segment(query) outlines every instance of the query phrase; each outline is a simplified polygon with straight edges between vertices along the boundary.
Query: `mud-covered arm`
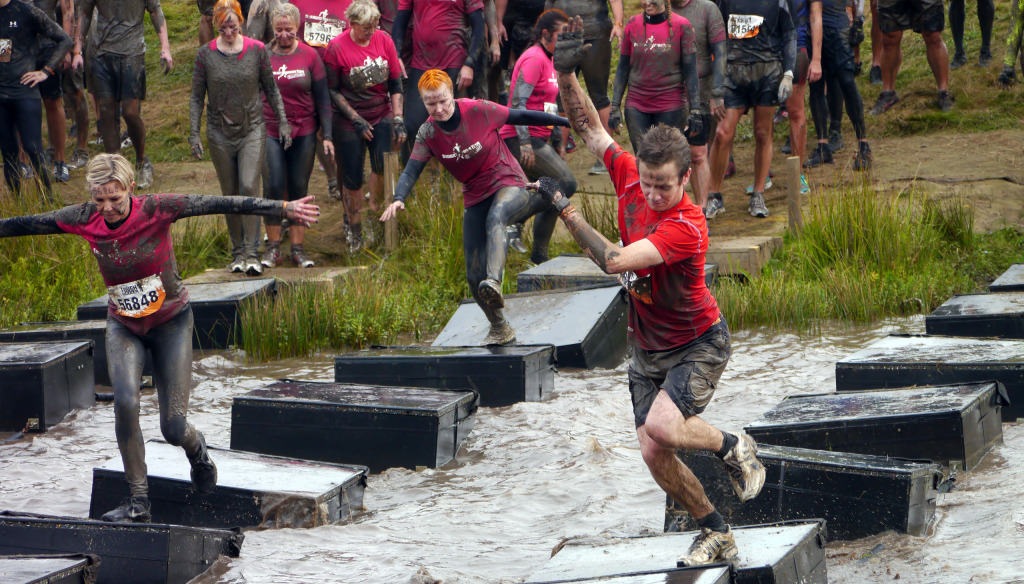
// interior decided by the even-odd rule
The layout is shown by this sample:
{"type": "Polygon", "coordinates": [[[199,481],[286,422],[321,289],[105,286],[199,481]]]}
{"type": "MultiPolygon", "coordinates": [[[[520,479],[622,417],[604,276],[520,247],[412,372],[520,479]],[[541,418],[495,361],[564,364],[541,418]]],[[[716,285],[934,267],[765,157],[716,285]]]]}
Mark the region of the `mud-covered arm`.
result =
{"type": "Polygon", "coordinates": [[[425,167],[427,163],[423,161],[410,158],[398,180],[395,190],[394,200],[404,202],[410,196],[412,189],[425,167]]]}
{"type": "Polygon", "coordinates": [[[257,215],[283,217],[308,223],[316,223],[320,208],[310,203],[312,197],[294,201],[284,201],[262,198],[230,196],[231,197],[203,195],[163,195],[165,201],[181,209],[177,215],[177,219],[202,215],[229,214],[257,215]]]}
{"type": "Polygon", "coordinates": [[[160,55],[161,59],[164,63],[164,73],[169,72],[173,66],[173,58],[170,50],[168,29],[163,11],[159,0],[146,0],[146,10],[150,15],[151,21],[159,39],[160,47],[160,55]]]}
{"type": "Polygon", "coordinates": [[[77,5],[78,24],[75,36],[73,50],[75,55],[81,55],[84,44],[84,39],[88,33],[91,26],[92,17],[95,6],[95,0],[80,0],[77,5]]]}
{"type": "Polygon", "coordinates": [[[31,16],[34,21],[40,36],[50,39],[56,44],[44,66],[47,73],[52,76],[63,59],[69,50],[71,50],[74,44],[72,40],[68,35],[59,25],[40,10],[33,6],[30,12],[31,16]]]}
{"type": "Polygon", "coordinates": [[[275,81],[272,69],[269,53],[265,48],[259,48],[259,78],[261,89],[266,97],[267,101],[277,116],[279,128],[282,138],[286,135],[290,136],[291,129],[289,125],[280,91],[275,81]]]}
{"type": "Polygon", "coordinates": [[[700,108],[699,78],[697,64],[697,57],[696,53],[682,53],[680,60],[680,66],[683,73],[686,89],[689,99],[689,108],[692,110],[700,108]]]}
{"type": "Polygon", "coordinates": [[[587,94],[583,91],[575,74],[575,69],[586,57],[591,47],[583,41],[583,20],[578,16],[570,18],[569,31],[558,35],[553,62],[556,71],[560,98],[571,125],[570,126],[596,156],[602,158],[608,147],[614,142],[601,123],[597,110],[587,94]]]}
{"type": "Polygon", "coordinates": [[[40,214],[0,219],[0,238],[33,235],[40,235],[59,234],[65,232],[58,226],[59,210],[40,214]]]}
{"type": "Polygon", "coordinates": [[[192,87],[189,106],[190,112],[190,139],[199,139],[201,127],[201,119],[206,100],[207,82],[204,63],[202,57],[204,53],[202,47],[196,56],[193,72],[192,87]]]}
{"type": "Polygon", "coordinates": [[[627,87],[631,64],[631,55],[621,54],[616,70],[613,85],[613,90],[611,106],[615,109],[619,109],[627,87]]]}
{"type": "Polygon", "coordinates": [[[406,41],[406,35],[408,30],[408,26],[412,13],[412,9],[407,10],[398,10],[393,24],[392,35],[397,53],[401,59],[403,52],[403,47],[406,41]]]}
{"type": "Polygon", "coordinates": [[[326,66],[328,90],[330,99],[336,109],[346,118],[354,122],[361,117],[348,102],[340,92],[341,84],[340,75],[338,70],[331,66],[326,66]]]}
{"type": "Polygon", "coordinates": [[[779,0],[779,9],[780,11],[779,20],[784,42],[783,47],[783,70],[796,73],[797,46],[797,33],[792,16],[789,9],[789,4],[788,0],[779,0]]]}
{"type": "Polygon", "coordinates": [[[466,58],[463,65],[474,69],[477,65],[476,61],[484,42],[486,26],[483,11],[478,9],[473,11],[468,14],[468,18],[471,26],[471,34],[470,41],[466,58]]]}
{"type": "MultiPolygon", "coordinates": [[[[535,87],[526,81],[521,70],[513,85],[510,98],[510,110],[523,111],[527,110],[527,102],[535,87]]],[[[515,126],[517,136],[521,144],[528,144],[530,141],[529,127],[522,125],[515,126]]]]}
{"type": "Polygon", "coordinates": [[[507,124],[518,126],[553,126],[570,127],[569,120],[556,115],[534,110],[524,110],[510,109],[507,124]]]}
{"type": "Polygon", "coordinates": [[[711,44],[711,51],[713,58],[712,68],[713,80],[711,95],[712,99],[720,99],[724,98],[724,83],[727,61],[727,43],[725,40],[711,44]]]}
{"type": "Polygon", "coordinates": [[[318,119],[323,135],[324,141],[333,141],[332,124],[332,114],[331,101],[328,88],[328,81],[326,77],[322,77],[312,81],[311,88],[318,119]]]}

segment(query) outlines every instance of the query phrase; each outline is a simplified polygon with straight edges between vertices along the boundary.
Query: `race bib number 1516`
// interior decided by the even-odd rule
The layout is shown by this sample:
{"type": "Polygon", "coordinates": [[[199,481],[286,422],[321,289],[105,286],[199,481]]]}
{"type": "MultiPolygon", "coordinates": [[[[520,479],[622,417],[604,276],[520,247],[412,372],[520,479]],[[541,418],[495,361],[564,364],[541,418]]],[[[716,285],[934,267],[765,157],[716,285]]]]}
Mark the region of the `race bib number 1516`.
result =
{"type": "Polygon", "coordinates": [[[746,15],[730,14],[727,28],[729,38],[734,39],[744,39],[753,38],[758,35],[760,26],[764,21],[764,17],[756,15],[746,15]]]}

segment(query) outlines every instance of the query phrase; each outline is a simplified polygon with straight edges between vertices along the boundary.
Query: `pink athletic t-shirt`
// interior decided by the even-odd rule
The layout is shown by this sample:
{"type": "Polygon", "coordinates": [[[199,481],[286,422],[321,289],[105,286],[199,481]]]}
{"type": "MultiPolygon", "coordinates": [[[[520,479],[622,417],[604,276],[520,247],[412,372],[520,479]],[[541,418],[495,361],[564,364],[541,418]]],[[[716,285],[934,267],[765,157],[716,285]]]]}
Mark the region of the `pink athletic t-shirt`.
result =
{"type": "Polygon", "coordinates": [[[456,130],[450,133],[443,130],[432,117],[421,126],[411,153],[413,159],[426,162],[435,156],[446,169],[463,184],[464,207],[469,208],[490,196],[505,186],[525,187],[527,183],[525,175],[520,166],[498,134],[498,130],[506,123],[509,113],[508,108],[486,100],[458,99],[454,101],[460,112],[461,122],[456,130]]]}
{"type": "MultiPolygon", "coordinates": [[[[515,88],[517,81],[522,77],[524,82],[533,86],[533,90],[526,103],[527,110],[543,111],[554,114],[558,113],[557,106],[559,95],[556,76],[552,60],[541,46],[535,45],[523,52],[514,67],[511,78],[512,87],[515,88]]],[[[553,130],[549,127],[539,126],[529,126],[529,134],[546,140],[553,130]]],[[[507,125],[501,129],[499,135],[504,139],[516,135],[515,127],[507,125]]]]}
{"type": "MultiPolygon", "coordinates": [[[[297,42],[297,49],[291,55],[278,55],[268,48],[275,81],[280,91],[293,138],[309,135],[317,131],[318,124],[317,115],[312,90],[312,83],[325,78],[326,74],[323,62],[313,49],[301,42],[297,42]]],[[[279,130],[277,116],[263,95],[263,110],[268,136],[279,138],[279,130]]]]}
{"type": "Polygon", "coordinates": [[[351,4],[353,0],[290,0],[299,9],[301,20],[298,30],[298,39],[316,50],[317,54],[323,59],[329,43],[350,26],[344,13],[351,4]]]}
{"type": "Polygon", "coordinates": [[[465,62],[468,51],[468,47],[462,36],[465,16],[476,10],[483,10],[483,0],[399,0],[398,10],[412,10],[412,58],[410,66],[419,70],[460,68],[465,62]]]}
{"type": "MultiPolygon", "coordinates": [[[[341,84],[340,93],[359,115],[371,125],[375,125],[392,114],[388,81],[401,77],[401,68],[392,37],[382,30],[375,30],[367,47],[360,46],[351,39],[351,30],[347,30],[328,44],[324,63],[338,74],[341,84]]],[[[345,129],[355,131],[352,122],[335,109],[337,123],[345,129]]]]}
{"type": "Polygon", "coordinates": [[[634,108],[645,113],[654,113],[674,111],[684,108],[688,102],[683,74],[680,61],[682,55],[696,53],[695,35],[689,20],[674,13],[670,13],[669,19],[659,24],[647,24],[641,14],[630,18],[624,29],[621,54],[630,56],[630,69],[625,107],[634,108]]]}
{"type": "Polygon", "coordinates": [[[133,333],[141,335],[173,318],[187,305],[189,297],[177,269],[170,230],[172,224],[186,208],[186,196],[173,194],[151,194],[131,197],[131,208],[128,219],[116,229],[110,229],[94,204],[82,204],[82,216],[73,222],[57,221],[59,228],[67,233],[79,235],[87,240],[98,263],[100,272],[108,289],[115,288],[123,292],[121,304],[117,304],[113,294],[108,305],[108,314],[123,324],[133,333]],[[119,286],[137,282],[138,294],[131,290],[132,286],[119,286]],[[128,316],[119,311],[141,314],[139,316],[128,316]]]}

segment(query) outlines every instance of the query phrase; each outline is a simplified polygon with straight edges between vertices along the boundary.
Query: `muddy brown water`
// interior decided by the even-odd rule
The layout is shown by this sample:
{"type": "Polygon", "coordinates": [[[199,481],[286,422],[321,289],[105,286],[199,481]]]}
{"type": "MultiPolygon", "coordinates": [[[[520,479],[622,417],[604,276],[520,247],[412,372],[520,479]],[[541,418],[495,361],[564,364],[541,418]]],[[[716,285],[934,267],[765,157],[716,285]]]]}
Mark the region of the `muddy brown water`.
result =
{"type": "MultiPolygon", "coordinates": [[[[661,532],[664,516],[664,495],[647,473],[639,455],[623,367],[613,370],[559,372],[551,400],[478,410],[475,427],[455,460],[442,468],[416,471],[395,469],[371,476],[365,498],[366,511],[345,525],[248,532],[240,558],[218,565],[217,574],[203,581],[224,583],[408,583],[418,571],[451,584],[521,582],[550,557],[552,549],[566,538],[581,536],[626,536],[661,532]]],[[[936,517],[926,538],[889,533],[851,542],[831,542],[828,552],[830,582],[845,583],[900,581],[909,583],[1024,582],[1024,494],[1024,424],[1003,424],[1005,441],[972,472],[960,474],[955,491],[940,496],[936,517]]],[[[834,327],[813,338],[751,330],[734,334],[734,354],[706,418],[725,429],[737,430],[788,395],[834,391],[835,362],[891,332],[922,333],[922,317],[862,327],[834,327]]],[[[113,406],[100,403],[92,409],[75,413],[53,430],[0,446],[0,508],[61,515],[87,516],[93,467],[115,455],[113,406]]],[[[334,363],[329,359],[248,365],[234,352],[196,356],[190,417],[212,445],[229,446],[231,398],[281,378],[332,380],[334,363]]],[[[146,438],[159,437],[156,396],[148,390],[142,399],[142,424],[146,438]]]]}

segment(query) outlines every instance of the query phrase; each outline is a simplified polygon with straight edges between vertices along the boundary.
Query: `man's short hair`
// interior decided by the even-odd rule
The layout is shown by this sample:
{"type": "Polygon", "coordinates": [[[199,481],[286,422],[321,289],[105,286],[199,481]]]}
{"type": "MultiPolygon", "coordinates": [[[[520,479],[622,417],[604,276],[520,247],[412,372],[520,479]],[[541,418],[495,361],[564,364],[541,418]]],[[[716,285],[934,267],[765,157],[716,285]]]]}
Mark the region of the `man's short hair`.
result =
{"type": "Polygon", "coordinates": [[[680,179],[684,177],[690,168],[690,148],[685,138],[678,128],[661,123],[657,123],[639,138],[635,157],[649,167],[659,167],[674,161],[677,165],[680,179]]]}

